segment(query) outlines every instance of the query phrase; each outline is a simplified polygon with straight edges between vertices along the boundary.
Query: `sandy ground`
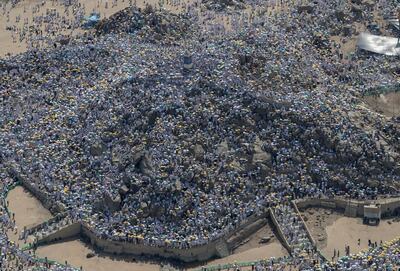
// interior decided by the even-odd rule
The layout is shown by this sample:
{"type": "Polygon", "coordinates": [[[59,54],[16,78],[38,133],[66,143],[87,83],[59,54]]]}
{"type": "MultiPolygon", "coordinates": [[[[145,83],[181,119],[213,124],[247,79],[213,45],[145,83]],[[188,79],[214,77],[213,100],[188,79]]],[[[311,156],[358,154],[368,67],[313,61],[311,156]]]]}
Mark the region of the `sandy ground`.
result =
{"type": "MultiPolygon", "coordinates": [[[[5,10],[8,12],[4,13],[3,12],[4,7],[0,9],[0,57],[5,56],[7,53],[16,54],[23,52],[27,50],[27,45],[25,41],[19,42],[19,40],[15,43],[13,42],[12,31],[6,29],[7,26],[17,26],[18,28],[22,28],[26,19],[30,26],[33,22],[33,17],[46,14],[46,10],[56,10],[60,15],[69,19],[73,19],[72,8],[68,8],[69,16],[65,13],[65,7],[56,1],[28,0],[24,0],[17,4],[17,6],[13,8],[8,4],[5,10]],[[36,13],[31,9],[41,3],[45,3],[40,6],[40,11],[36,13]],[[20,16],[20,20],[17,24],[17,16],[20,16]]],[[[78,2],[84,5],[87,17],[92,11],[100,12],[101,18],[106,18],[120,10],[124,9],[130,5],[129,0],[117,0],[114,5],[112,0],[79,0],[78,2]]],[[[138,7],[144,8],[148,3],[158,7],[160,1],[156,0],[133,0],[138,7]]],[[[174,4],[168,2],[163,5],[164,7],[172,12],[180,12],[183,10],[183,6],[174,4]]],[[[64,31],[58,31],[57,34],[69,35],[72,34],[83,33],[82,29],[73,31],[65,29],[64,31]]],[[[41,29],[44,30],[44,25],[41,29]]],[[[187,3],[192,1],[188,0],[187,3]]]]}
{"type": "Polygon", "coordinates": [[[369,96],[364,98],[364,101],[367,103],[370,108],[388,117],[399,116],[400,116],[400,92],[393,92],[385,95],[381,94],[377,97],[369,96]]]}
{"type": "MultiPolygon", "coordinates": [[[[55,260],[61,263],[65,263],[66,260],[69,264],[78,268],[82,266],[84,271],[110,271],[114,270],[125,271],[156,271],[160,270],[160,265],[156,263],[136,261],[131,257],[123,257],[104,255],[97,255],[91,258],[86,257],[87,254],[93,252],[86,244],[79,240],[70,240],[70,241],[39,247],[35,253],[40,257],[47,257],[50,259],[55,260]]],[[[288,254],[287,253],[279,242],[274,238],[270,243],[246,250],[247,246],[244,248],[239,247],[234,253],[234,254],[222,259],[213,260],[203,264],[204,265],[214,265],[238,262],[243,262],[274,257],[280,257],[288,254]]],[[[203,265],[198,265],[188,268],[188,270],[198,270],[203,265]]]]}
{"type": "MultiPolygon", "coordinates": [[[[240,246],[234,250],[232,255],[221,259],[217,259],[206,262],[208,263],[203,263],[204,266],[208,265],[212,265],[225,264],[237,262],[244,262],[265,259],[273,257],[280,257],[288,255],[288,253],[281,244],[274,234],[270,226],[266,225],[256,232],[240,246]],[[265,244],[258,243],[262,238],[268,236],[272,236],[271,240],[265,244]]],[[[190,270],[194,270],[197,268],[189,269],[190,270]]]]}
{"type": "Polygon", "coordinates": [[[37,225],[51,218],[52,216],[50,212],[34,197],[20,186],[19,186],[9,192],[7,199],[9,202],[9,211],[15,214],[15,220],[18,231],[16,235],[15,232],[11,231],[8,233],[10,240],[18,243],[21,245],[25,242],[21,241],[18,241],[18,235],[25,227],[29,228],[37,225]]]}
{"type": "Polygon", "coordinates": [[[82,266],[84,271],[111,271],[115,270],[124,271],[160,271],[160,266],[156,264],[141,262],[134,262],[132,259],[134,258],[98,255],[91,258],[87,258],[86,255],[93,252],[86,244],[79,240],[73,240],[65,242],[39,247],[35,254],[42,258],[46,257],[64,264],[66,260],[71,265],[78,268],[82,266]]]}
{"type": "MultiPolygon", "coordinates": [[[[66,8],[57,1],[27,0],[23,0],[12,8],[10,4],[0,7],[0,57],[4,57],[8,54],[17,54],[27,51],[27,44],[25,40],[19,41],[19,35],[11,30],[5,28],[14,26],[19,29],[22,29],[25,23],[26,31],[29,32],[28,27],[33,25],[33,18],[38,16],[45,15],[48,10],[54,10],[62,17],[69,19],[73,18],[72,7],[66,8]],[[39,5],[40,7],[39,12],[33,13],[33,8],[39,5]]],[[[199,25],[208,29],[214,25],[222,23],[227,31],[235,31],[230,21],[234,16],[242,24],[250,23],[255,15],[260,16],[270,16],[275,13],[288,10],[288,6],[294,4],[291,2],[278,2],[273,6],[267,6],[259,7],[255,9],[248,4],[243,10],[233,10],[229,8],[227,13],[204,12],[205,8],[199,6],[198,10],[199,14],[199,25]]],[[[78,1],[85,9],[85,15],[87,16],[93,11],[100,12],[101,19],[106,18],[120,10],[130,6],[130,2],[135,3],[137,7],[143,8],[148,4],[159,9],[161,3],[163,8],[174,13],[181,13],[186,11],[188,5],[195,3],[198,0],[99,0],[80,0],[78,1]]],[[[87,30],[80,29],[73,30],[61,29],[56,31],[56,35],[74,36],[82,33],[87,30]]],[[[46,27],[52,26],[53,22],[42,24],[41,30],[44,31],[46,27]]]]}
{"type": "Polygon", "coordinates": [[[310,208],[302,213],[311,232],[316,242],[318,247],[327,258],[330,259],[334,256],[334,249],[339,250],[341,256],[343,256],[345,252],[345,245],[350,246],[350,253],[357,253],[360,251],[368,248],[368,240],[379,243],[382,241],[388,241],[400,236],[400,222],[399,218],[385,219],[377,226],[370,226],[362,224],[362,218],[357,218],[343,217],[343,214],[331,210],[319,208],[310,208]],[[360,244],[358,243],[358,239],[360,239],[360,244]]]}
{"type": "Polygon", "coordinates": [[[245,262],[258,260],[267,259],[272,257],[276,258],[284,256],[288,254],[279,242],[274,242],[257,248],[253,248],[242,252],[238,252],[231,255],[222,259],[213,260],[207,263],[207,265],[212,265],[225,264],[237,262],[245,262]]]}

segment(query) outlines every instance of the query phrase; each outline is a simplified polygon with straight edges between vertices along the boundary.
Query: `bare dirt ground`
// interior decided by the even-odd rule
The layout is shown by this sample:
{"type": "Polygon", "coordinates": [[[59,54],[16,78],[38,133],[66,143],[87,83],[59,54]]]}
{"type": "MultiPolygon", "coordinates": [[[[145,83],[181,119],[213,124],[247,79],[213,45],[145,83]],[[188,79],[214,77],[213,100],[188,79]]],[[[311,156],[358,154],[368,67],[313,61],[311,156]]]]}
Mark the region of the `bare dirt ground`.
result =
{"type": "MultiPolygon", "coordinates": [[[[25,0],[19,3],[12,9],[9,3],[4,7],[0,8],[0,57],[4,57],[7,53],[14,54],[12,55],[24,52],[27,50],[27,45],[26,41],[19,41],[19,36],[15,34],[13,39],[13,30],[8,30],[5,28],[15,26],[19,28],[23,28],[25,21],[29,25],[33,25],[33,18],[44,15],[50,10],[54,10],[59,13],[61,17],[72,19],[73,17],[73,13],[72,8],[66,8],[57,1],[25,0]],[[39,11],[34,13],[32,7],[40,6],[39,11]]],[[[87,16],[93,11],[99,12],[101,16],[101,19],[106,18],[130,5],[130,0],[124,0],[111,1],[107,0],[92,0],[90,1],[84,0],[77,1],[85,8],[86,16],[87,16]]],[[[158,6],[159,2],[158,0],[135,0],[137,6],[143,8],[148,4],[155,6],[158,6]]],[[[171,12],[179,12],[183,10],[184,5],[177,5],[169,2],[163,6],[171,12]]],[[[83,33],[85,31],[81,29],[72,31],[67,29],[58,29],[57,34],[70,35],[74,36],[79,33],[83,33]]],[[[42,30],[52,25],[47,23],[42,25],[42,30]]],[[[189,3],[191,1],[185,1],[189,3]]]]}
{"type": "Polygon", "coordinates": [[[22,187],[18,186],[9,193],[7,199],[9,202],[9,211],[15,214],[15,221],[17,229],[17,232],[13,231],[8,231],[9,239],[21,245],[25,242],[18,240],[18,236],[25,227],[29,228],[37,225],[51,218],[52,216],[50,212],[45,208],[43,206],[39,200],[34,197],[22,187]]]}
{"type": "MultiPolygon", "coordinates": [[[[276,237],[271,227],[267,224],[259,230],[252,235],[233,251],[233,254],[225,258],[212,260],[202,264],[205,265],[221,265],[230,263],[239,262],[245,262],[266,259],[273,257],[282,257],[288,255],[288,252],[284,248],[276,237]],[[261,239],[268,236],[272,237],[270,241],[266,243],[260,243],[261,239]]],[[[197,269],[195,268],[190,270],[197,269]]]]}
{"type": "Polygon", "coordinates": [[[53,244],[46,246],[39,247],[35,254],[42,258],[46,257],[64,264],[66,260],[69,265],[79,268],[80,266],[86,271],[110,271],[114,270],[125,271],[156,271],[160,270],[160,265],[158,264],[147,262],[138,262],[133,259],[133,257],[125,257],[104,255],[95,253],[93,258],[87,258],[88,253],[93,253],[92,249],[80,240],[72,240],[64,242],[53,244]]]}
{"type": "Polygon", "coordinates": [[[334,254],[334,250],[339,251],[339,256],[344,256],[346,245],[350,246],[350,253],[356,253],[368,248],[368,240],[379,243],[393,239],[400,235],[400,218],[383,219],[378,226],[369,226],[362,223],[362,218],[356,218],[344,217],[343,214],[332,210],[320,208],[311,208],[302,212],[303,218],[305,218],[307,224],[317,244],[317,246],[328,259],[332,259],[334,254]]]}
{"type": "Polygon", "coordinates": [[[371,96],[365,97],[364,100],[368,105],[371,109],[388,117],[399,116],[400,116],[400,92],[393,92],[385,95],[381,94],[377,97],[371,96]]]}
{"type": "MultiPolygon", "coordinates": [[[[0,58],[8,54],[13,55],[27,51],[28,47],[26,40],[20,40],[19,33],[11,29],[14,27],[20,30],[25,26],[25,33],[34,32],[29,28],[34,25],[33,21],[35,17],[46,15],[47,11],[55,10],[60,16],[57,22],[61,22],[64,18],[70,20],[74,19],[72,7],[64,8],[66,7],[56,0],[49,1],[35,0],[24,0],[18,3],[15,7],[11,8],[10,4],[5,5],[0,1],[0,58]],[[35,7],[39,7],[38,11],[32,12],[35,7]]],[[[187,7],[197,1],[195,0],[96,0],[79,0],[79,2],[84,9],[86,16],[95,11],[100,13],[101,19],[106,18],[134,3],[139,8],[144,8],[148,4],[158,9],[161,3],[162,7],[173,13],[180,13],[187,11],[187,7]]],[[[240,15],[234,17],[242,24],[246,22],[251,22],[254,16],[270,16],[275,13],[288,10],[289,3],[278,1],[275,5],[255,8],[248,5],[242,11],[232,11],[224,14],[209,12],[205,12],[204,7],[199,7],[199,25],[208,29],[214,25],[223,24],[227,32],[235,30],[231,22],[233,15],[240,15]]],[[[43,32],[47,28],[55,29],[55,35],[62,35],[72,37],[90,30],[84,30],[81,28],[73,30],[63,28],[54,23],[54,19],[48,23],[43,23],[40,28],[43,32]]]]}

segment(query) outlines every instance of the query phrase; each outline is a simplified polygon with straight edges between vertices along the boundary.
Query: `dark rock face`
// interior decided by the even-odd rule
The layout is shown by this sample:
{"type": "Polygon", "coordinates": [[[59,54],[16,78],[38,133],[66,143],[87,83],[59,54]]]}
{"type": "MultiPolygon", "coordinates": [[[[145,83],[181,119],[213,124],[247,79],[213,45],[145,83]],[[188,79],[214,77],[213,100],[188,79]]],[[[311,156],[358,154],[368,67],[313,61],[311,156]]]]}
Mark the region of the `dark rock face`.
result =
{"type": "Polygon", "coordinates": [[[185,37],[189,37],[192,33],[191,29],[193,26],[187,17],[180,15],[171,14],[164,11],[156,11],[151,8],[151,6],[149,6],[142,11],[136,8],[130,7],[118,12],[107,19],[103,19],[96,27],[97,34],[102,35],[112,33],[135,33],[139,36],[145,37],[145,39],[154,42],[162,40],[166,42],[166,38],[170,40],[179,40],[185,37]]]}

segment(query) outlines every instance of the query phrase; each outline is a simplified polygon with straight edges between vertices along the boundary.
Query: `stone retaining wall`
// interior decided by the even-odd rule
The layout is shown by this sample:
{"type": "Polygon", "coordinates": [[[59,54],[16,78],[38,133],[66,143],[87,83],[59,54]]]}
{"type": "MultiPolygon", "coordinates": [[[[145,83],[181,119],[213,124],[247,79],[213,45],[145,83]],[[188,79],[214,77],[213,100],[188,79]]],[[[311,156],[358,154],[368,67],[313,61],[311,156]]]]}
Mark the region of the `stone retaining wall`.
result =
{"type": "Polygon", "coordinates": [[[316,243],[312,235],[300,212],[297,206],[295,201],[292,201],[291,203],[295,210],[297,214],[301,219],[303,225],[304,225],[307,235],[311,242],[314,248],[316,249],[316,243]]]}
{"type": "MultiPolygon", "coordinates": [[[[73,237],[82,237],[96,248],[111,254],[126,254],[140,256],[145,255],[149,255],[158,257],[175,259],[186,262],[202,261],[221,256],[218,250],[218,244],[225,241],[230,251],[248,237],[267,223],[268,216],[273,212],[269,209],[263,214],[258,216],[254,215],[247,221],[226,236],[213,241],[207,244],[184,249],[163,247],[153,246],[122,241],[115,241],[99,237],[89,227],[83,223],[74,223],[44,237],[37,241],[37,245],[43,245],[73,237]]],[[[274,225],[278,228],[276,230],[279,236],[284,242],[284,247],[290,251],[290,247],[287,242],[280,229],[279,224],[275,221],[274,225]]]]}
{"type": "Polygon", "coordinates": [[[81,235],[87,239],[93,246],[107,253],[116,254],[144,255],[148,255],[180,260],[185,262],[204,261],[214,257],[218,255],[216,247],[218,240],[209,243],[205,245],[184,249],[151,246],[142,244],[136,244],[128,242],[118,241],[112,241],[107,239],[103,239],[97,236],[86,226],[82,225],[81,235]]]}
{"type": "Polygon", "coordinates": [[[60,229],[55,232],[50,234],[39,240],[38,239],[37,245],[42,245],[63,240],[70,238],[79,236],[81,232],[81,223],[77,222],[66,226],[60,229]]]}
{"type": "Polygon", "coordinates": [[[65,205],[64,207],[62,203],[56,202],[48,197],[47,193],[46,193],[38,188],[21,176],[16,169],[12,168],[9,168],[9,175],[20,183],[26,189],[32,194],[42,203],[44,207],[50,211],[53,215],[64,212],[65,210],[65,205]]]}
{"type": "Polygon", "coordinates": [[[296,205],[300,209],[305,209],[311,207],[321,207],[334,209],[340,211],[344,211],[346,216],[352,216],[363,217],[364,213],[364,206],[369,204],[378,203],[381,205],[382,217],[392,216],[396,209],[400,209],[400,197],[396,198],[392,198],[373,200],[357,201],[338,198],[331,199],[325,198],[308,198],[295,200],[296,205]]]}
{"type": "MultiPolygon", "coordinates": [[[[127,254],[140,256],[143,255],[147,255],[177,259],[186,262],[203,261],[220,256],[217,247],[218,243],[227,241],[227,237],[224,237],[213,241],[207,244],[184,249],[163,247],[153,246],[122,241],[115,241],[101,238],[94,233],[87,225],[79,223],[75,223],[65,227],[54,233],[44,237],[37,242],[38,245],[42,245],[76,236],[76,237],[81,236],[95,247],[107,253],[114,254],[127,254]]],[[[268,222],[266,220],[268,215],[267,213],[260,216],[254,216],[227,236],[231,237],[236,233],[240,235],[230,240],[228,247],[230,250],[268,222]]]]}
{"type": "Polygon", "coordinates": [[[292,253],[292,248],[289,244],[286,238],[281,229],[281,227],[274,214],[271,208],[269,208],[269,212],[271,220],[275,227],[277,231],[278,236],[281,240],[282,241],[282,245],[290,252],[288,253],[292,253]]]}
{"type": "Polygon", "coordinates": [[[60,213],[46,221],[39,224],[35,226],[31,227],[26,230],[28,234],[30,234],[42,229],[43,229],[48,225],[60,220],[66,217],[67,215],[67,213],[63,212],[65,213],[60,213]]]}

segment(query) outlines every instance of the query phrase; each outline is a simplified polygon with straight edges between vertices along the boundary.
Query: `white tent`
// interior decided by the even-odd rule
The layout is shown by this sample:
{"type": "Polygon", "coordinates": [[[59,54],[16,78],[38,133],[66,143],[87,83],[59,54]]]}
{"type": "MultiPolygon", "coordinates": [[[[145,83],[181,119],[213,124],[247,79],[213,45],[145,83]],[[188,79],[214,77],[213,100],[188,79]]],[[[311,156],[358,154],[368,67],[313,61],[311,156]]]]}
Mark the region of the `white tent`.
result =
{"type": "Polygon", "coordinates": [[[361,33],[358,40],[357,46],[361,49],[372,52],[385,55],[392,56],[400,55],[400,47],[396,45],[398,45],[398,38],[381,36],[374,35],[366,33],[361,33]]]}

